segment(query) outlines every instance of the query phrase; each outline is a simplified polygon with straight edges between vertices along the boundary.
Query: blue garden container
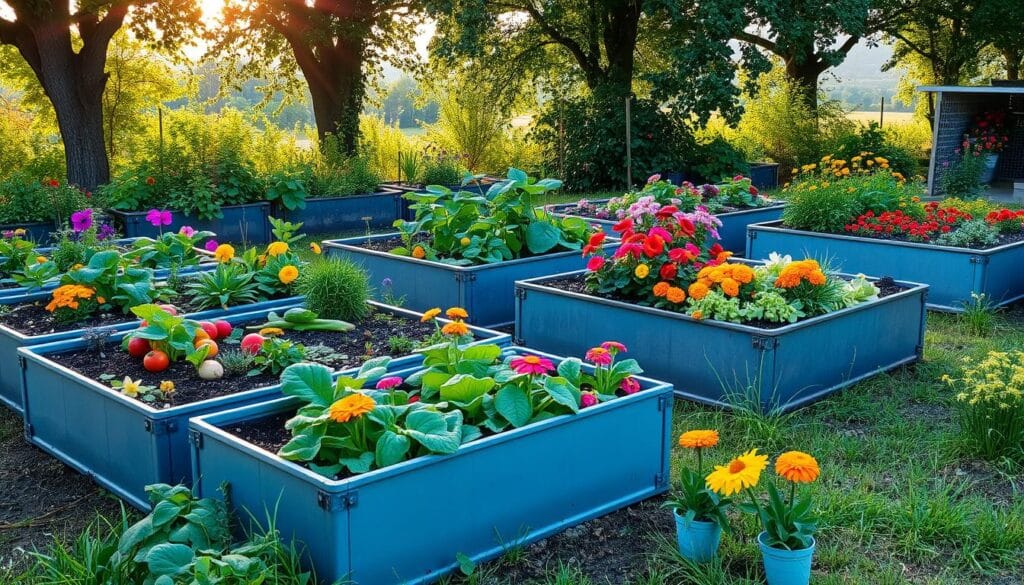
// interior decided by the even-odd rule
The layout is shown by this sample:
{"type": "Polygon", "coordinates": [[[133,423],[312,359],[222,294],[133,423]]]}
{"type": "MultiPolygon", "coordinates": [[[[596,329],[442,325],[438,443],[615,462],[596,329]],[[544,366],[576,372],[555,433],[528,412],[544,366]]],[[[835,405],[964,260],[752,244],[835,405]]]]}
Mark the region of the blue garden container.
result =
{"type": "MultiPolygon", "coordinates": [[[[717,214],[716,217],[722,221],[722,226],[718,228],[721,247],[742,256],[746,247],[747,229],[750,224],[777,220],[781,218],[784,202],[776,205],[717,214]]],[[[612,228],[618,220],[602,220],[584,217],[589,224],[598,226],[608,234],[612,236],[618,235],[612,228]]],[[[549,207],[553,216],[561,217],[572,215],[565,212],[576,204],[563,204],[549,207]]],[[[597,204],[608,203],[606,199],[592,201],[597,204]]]]}
{"type": "Polygon", "coordinates": [[[54,222],[36,222],[16,224],[10,224],[0,225],[0,232],[19,229],[25,229],[26,231],[24,238],[40,244],[45,244],[49,242],[52,232],[56,231],[56,226],[54,222]]]}
{"type": "Polygon", "coordinates": [[[401,217],[403,205],[400,192],[392,189],[380,189],[373,193],[357,194],[344,196],[306,199],[304,209],[287,210],[277,206],[276,217],[284,217],[291,222],[302,222],[301,232],[308,234],[321,234],[373,228],[392,227],[395,220],[401,217]]]}
{"type": "MultiPolygon", "coordinates": [[[[0,402],[18,413],[22,413],[22,372],[25,362],[18,354],[18,349],[22,347],[80,339],[85,329],[78,329],[42,335],[26,335],[0,324],[0,402]]],[[[288,297],[269,301],[233,307],[225,311],[218,309],[195,313],[189,317],[198,319],[219,318],[224,315],[269,309],[290,305],[300,301],[300,297],[288,297]]],[[[118,332],[125,331],[137,326],[138,320],[133,314],[127,314],[123,322],[104,326],[96,329],[118,332]]],[[[39,292],[20,299],[0,298],[0,304],[11,304],[49,299],[50,292],[39,292]]]]}
{"type": "Polygon", "coordinates": [[[279,414],[293,414],[301,402],[290,397],[191,420],[195,490],[199,496],[215,496],[221,484],[228,484],[231,504],[244,516],[247,509],[258,521],[266,517],[265,510],[279,510],[275,525],[284,538],[302,542],[321,580],[359,585],[427,584],[457,569],[456,555],[460,553],[479,562],[668,490],[672,386],[641,377],[641,392],[581,410],[579,414],[556,417],[465,444],[454,455],[426,456],[342,480],[331,480],[242,440],[226,431],[236,424],[279,414]]]}
{"type": "MultiPolygon", "coordinates": [[[[382,288],[380,284],[385,277],[391,280],[391,295],[405,298],[405,306],[413,310],[424,311],[434,307],[464,307],[469,314],[471,322],[490,327],[509,325],[514,319],[514,282],[521,279],[553,274],[583,268],[586,263],[579,251],[565,251],[484,265],[460,266],[392,254],[388,252],[371,250],[361,246],[368,241],[388,240],[397,237],[397,233],[323,241],[323,250],[326,255],[350,260],[362,266],[368,273],[371,281],[380,295],[382,288]]],[[[619,244],[612,242],[605,245],[606,252],[614,250],[619,244]]]]}
{"type": "Polygon", "coordinates": [[[845,272],[891,277],[929,284],[928,307],[933,310],[960,312],[972,299],[972,293],[985,294],[991,302],[998,306],[1006,305],[1024,297],[1024,241],[982,250],[795,230],[782,227],[780,221],[749,226],[747,257],[757,259],[766,258],[770,252],[818,258],[845,272]]]}
{"type": "Polygon", "coordinates": [[[926,284],[899,283],[908,288],[880,299],[772,329],[708,320],[697,320],[680,313],[548,287],[545,283],[583,273],[579,272],[516,282],[516,343],[559,354],[582,355],[596,340],[613,339],[626,344],[631,356],[644,365],[647,375],[673,383],[677,396],[716,406],[735,406],[739,401],[748,406],[790,410],[814,401],[873,375],[920,359],[924,340],[926,284]]]}
{"type": "Polygon", "coordinates": [[[807,585],[810,579],[813,557],[816,545],[812,538],[812,545],[806,549],[794,550],[789,550],[774,548],[765,544],[766,532],[762,532],[758,537],[758,543],[761,551],[768,585],[807,585]]]}
{"type": "Polygon", "coordinates": [[[158,237],[162,231],[177,231],[183,226],[190,226],[198,231],[212,231],[219,242],[227,242],[257,244],[269,243],[272,237],[269,219],[271,206],[269,202],[263,201],[249,204],[225,206],[221,207],[222,217],[207,220],[198,218],[182,212],[172,210],[172,225],[156,227],[146,220],[147,211],[129,212],[114,210],[107,211],[116,221],[122,233],[128,237],[158,237]]]}
{"type": "Polygon", "coordinates": [[[680,554],[686,559],[696,562],[705,562],[710,560],[716,555],[720,545],[722,530],[721,526],[715,522],[698,521],[694,520],[687,522],[686,518],[679,514],[677,510],[673,510],[676,527],[677,543],[680,554]]]}
{"type": "Polygon", "coordinates": [[[778,176],[779,164],[768,162],[751,162],[749,165],[749,176],[753,186],[760,190],[774,189],[778,187],[778,176]]]}
{"type": "MultiPolygon", "coordinates": [[[[125,396],[105,383],[85,377],[50,360],[49,355],[82,348],[86,343],[77,339],[20,349],[26,437],[30,442],[84,474],[137,508],[147,510],[150,505],[144,490],[144,486],[155,483],[191,484],[193,478],[187,434],[189,418],[231,409],[243,405],[281,397],[279,384],[164,409],[158,409],[140,401],[125,396]]],[[[267,309],[229,314],[214,312],[198,314],[191,318],[222,319],[237,324],[266,318],[267,309]]],[[[507,344],[510,338],[505,334],[472,327],[477,343],[507,344]]],[[[419,314],[388,306],[373,303],[377,310],[419,318],[419,314]]],[[[421,356],[409,356],[395,361],[408,367],[421,361],[421,356]]],[[[298,305],[293,298],[291,304],[280,306],[278,312],[298,305]]],[[[118,342],[126,332],[120,332],[113,339],[118,342]]]]}

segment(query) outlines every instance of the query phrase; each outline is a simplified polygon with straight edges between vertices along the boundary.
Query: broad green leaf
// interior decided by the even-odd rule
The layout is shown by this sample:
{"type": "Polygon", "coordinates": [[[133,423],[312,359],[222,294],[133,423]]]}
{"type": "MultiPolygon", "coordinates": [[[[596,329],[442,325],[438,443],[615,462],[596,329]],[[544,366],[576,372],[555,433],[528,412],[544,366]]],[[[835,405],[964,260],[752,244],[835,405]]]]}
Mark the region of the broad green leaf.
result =
{"type": "Polygon", "coordinates": [[[483,345],[479,345],[466,347],[463,351],[463,360],[476,360],[490,363],[498,359],[501,354],[501,349],[498,345],[492,344],[487,344],[483,345]]]}
{"type": "Polygon", "coordinates": [[[561,234],[560,230],[555,226],[545,222],[539,221],[531,222],[526,231],[526,241],[527,247],[533,254],[542,254],[549,251],[558,244],[561,234]]]}
{"type": "Polygon", "coordinates": [[[365,473],[369,471],[374,463],[375,457],[374,453],[370,452],[365,452],[354,458],[342,458],[339,462],[344,466],[348,468],[352,473],[356,474],[365,473]]]}
{"type": "Polygon", "coordinates": [[[292,308],[286,311],[284,315],[284,320],[291,323],[309,323],[313,321],[318,317],[317,313],[311,310],[297,307],[296,308],[292,308]]]}
{"type": "Polygon", "coordinates": [[[328,406],[333,402],[334,392],[334,385],[329,368],[318,364],[301,363],[291,365],[282,372],[281,379],[282,392],[286,395],[298,397],[304,401],[324,407],[328,406]]]}
{"type": "Polygon", "coordinates": [[[324,437],[326,426],[325,424],[319,424],[308,427],[298,434],[294,436],[289,442],[280,449],[278,455],[286,459],[300,461],[306,461],[313,460],[317,455],[321,448],[321,442],[324,437]]]}
{"type": "Polygon", "coordinates": [[[184,507],[169,500],[162,500],[155,505],[151,513],[152,521],[153,526],[158,528],[163,526],[177,517],[184,507]]]}
{"type": "MultiPolygon", "coordinates": [[[[461,423],[453,430],[449,430],[448,422],[440,412],[429,410],[418,410],[407,415],[405,422],[407,435],[432,452],[436,453],[447,454],[456,452],[461,443],[461,423]]],[[[457,410],[454,414],[461,418],[461,414],[457,410]]]]}
{"type": "Polygon", "coordinates": [[[528,424],[532,415],[532,406],[528,395],[518,385],[510,384],[501,388],[497,393],[495,400],[495,406],[498,412],[515,427],[520,427],[528,424]]]}
{"type": "Polygon", "coordinates": [[[385,431],[377,441],[375,455],[377,467],[386,467],[400,462],[404,459],[410,448],[410,442],[408,438],[390,431],[385,431]]]}
{"type": "Polygon", "coordinates": [[[471,375],[467,375],[459,374],[451,378],[440,387],[440,392],[441,400],[446,401],[454,401],[466,403],[471,402],[486,393],[494,387],[494,380],[488,377],[482,378],[478,378],[471,375]]]}
{"type": "Polygon", "coordinates": [[[556,403],[564,405],[574,412],[578,412],[579,398],[578,390],[569,385],[567,381],[563,378],[557,377],[546,377],[544,384],[544,388],[547,393],[556,403]]]}
{"type": "Polygon", "coordinates": [[[151,549],[145,560],[152,574],[173,576],[184,572],[189,564],[194,560],[195,556],[191,548],[183,544],[171,543],[161,543],[151,549]]]}

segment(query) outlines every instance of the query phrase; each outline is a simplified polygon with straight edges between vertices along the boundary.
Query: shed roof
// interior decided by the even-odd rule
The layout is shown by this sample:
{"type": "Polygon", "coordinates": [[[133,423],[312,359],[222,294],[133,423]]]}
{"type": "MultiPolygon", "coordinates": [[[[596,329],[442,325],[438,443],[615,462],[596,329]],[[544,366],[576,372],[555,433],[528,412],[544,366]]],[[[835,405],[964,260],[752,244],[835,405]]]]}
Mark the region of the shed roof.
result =
{"type": "Polygon", "coordinates": [[[1020,86],[946,86],[927,85],[917,87],[918,91],[927,92],[946,93],[985,94],[1002,94],[1006,95],[1019,94],[1024,94],[1024,85],[1020,86]]]}

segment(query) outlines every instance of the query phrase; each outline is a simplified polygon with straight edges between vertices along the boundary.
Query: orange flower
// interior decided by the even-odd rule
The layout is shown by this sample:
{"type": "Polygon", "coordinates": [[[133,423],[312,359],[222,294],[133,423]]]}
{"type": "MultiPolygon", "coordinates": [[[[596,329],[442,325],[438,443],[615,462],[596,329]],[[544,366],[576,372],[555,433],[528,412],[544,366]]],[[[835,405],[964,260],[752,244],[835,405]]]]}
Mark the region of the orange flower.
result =
{"type": "Polygon", "coordinates": [[[466,310],[460,307],[452,307],[445,312],[446,316],[450,319],[468,319],[468,314],[466,310]]]}
{"type": "Polygon", "coordinates": [[[742,284],[747,284],[753,281],[755,274],[752,268],[744,264],[733,265],[732,274],[732,278],[742,284]]]}
{"type": "Polygon", "coordinates": [[[298,278],[299,274],[298,268],[293,265],[287,265],[279,270],[278,277],[283,284],[290,284],[298,278]]]}
{"type": "Polygon", "coordinates": [[[695,310],[691,315],[691,317],[697,320],[699,320],[703,319],[703,315],[702,311],[698,310],[695,310]]]}
{"type": "Polygon", "coordinates": [[[667,290],[666,297],[670,302],[678,304],[683,302],[686,297],[686,293],[681,288],[677,287],[671,287],[667,290]]]}
{"type": "Polygon", "coordinates": [[[428,322],[434,320],[441,312],[441,308],[432,308],[425,312],[421,318],[421,322],[428,322]]]}
{"type": "Polygon", "coordinates": [[[659,297],[665,297],[671,285],[668,283],[663,281],[657,283],[653,288],[653,292],[654,296],[659,297]]]}
{"type": "Polygon", "coordinates": [[[460,321],[454,321],[444,325],[442,328],[442,334],[456,336],[460,337],[468,334],[469,332],[468,326],[464,323],[460,321]]]}
{"type": "Polygon", "coordinates": [[[426,252],[422,246],[415,246],[412,251],[412,255],[414,258],[421,259],[426,256],[426,252]]]}
{"type": "Polygon", "coordinates": [[[700,300],[704,298],[709,293],[709,289],[707,285],[703,283],[698,281],[691,284],[688,288],[688,292],[690,297],[696,300],[700,300]]]}
{"type": "Polygon", "coordinates": [[[787,480],[796,483],[809,483],[815,481],[821,472],[818,463],[811,455],[798,451],[789,451],[779,456],[776,461],[775,466],[776,473],[787,480]]]}
{"type": "Polygon", "coordinates": [[[328,411],[330,420],[340,423],[345,423],[350,421],[372,411],[376,405],[373,399],[366,395],[361,393],[353,393],[335,402],[330,406],[328,411]]]}
{"type": "Polygon", "coordinates": [[[732,278],[725,278],[721,283],[722,290],[726,295],[730,297],[734,297],[738,296],[739,292],[739,283],[732,278]]]}
{"type": "Polygon", "coordinates": [[[678,443],[681,447],[690,448],[705,448],[712,447],[718,444],[719,440],[719,433],[715,430],[693,430],[683,433],[680,437],[678,443]]]}
{"type": "Polygon", "coordinates": [[[74,310],[79,308],[79,299],[87,299],[92,298],[95,293],[93,288],[86,286],[74,284],[69,284],[60,286],[51,293],[51,300],[45,307],[47,311],[52,313],[59,308],[69,308],[74,310]]]}

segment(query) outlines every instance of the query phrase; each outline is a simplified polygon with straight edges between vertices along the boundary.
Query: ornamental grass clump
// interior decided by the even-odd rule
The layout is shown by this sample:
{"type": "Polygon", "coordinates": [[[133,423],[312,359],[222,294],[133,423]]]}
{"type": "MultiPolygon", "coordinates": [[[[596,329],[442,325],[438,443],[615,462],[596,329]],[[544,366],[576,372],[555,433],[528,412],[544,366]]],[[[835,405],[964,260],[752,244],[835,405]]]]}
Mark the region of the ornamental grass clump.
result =
{"type": "Polygon", "coordinates": [[[357,265],[349,261],[332,258],[320,258],[304,267],[304,271],[298,278],[296,291],[305,297],[306,306],[323,318],[357,322],[365,318],[369,313],[369,306],[367,302],[371,292],[367,273],[357,265]]]}
{"type": "Polygon", "coordinates": [[[1008,458],[1020,461],[1024,460],[1024,370],[1024,352],[1018,351],[1009,352],[991,351],[981,361],[968,357],[963,358],[963,366],[958,376],[943,375],[942,380],[957,392],[955,397],[958,408],[962,443],[969,452],[989,460],[1008,458]]]}

